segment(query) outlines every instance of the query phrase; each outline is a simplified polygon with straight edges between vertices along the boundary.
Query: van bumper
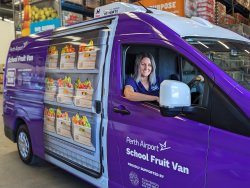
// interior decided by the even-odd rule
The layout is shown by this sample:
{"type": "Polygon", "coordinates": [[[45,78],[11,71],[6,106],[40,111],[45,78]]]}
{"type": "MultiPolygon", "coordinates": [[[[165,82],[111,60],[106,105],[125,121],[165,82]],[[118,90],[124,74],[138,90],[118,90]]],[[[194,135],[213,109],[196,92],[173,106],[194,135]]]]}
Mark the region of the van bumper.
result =
{"type": "Polygon", "coordinates": [[[10,128],[6,126],[4,126],[4,130],[5,136],[11,140],[11,141],[16,142],[15,133],[15,131],[10,128]]]}

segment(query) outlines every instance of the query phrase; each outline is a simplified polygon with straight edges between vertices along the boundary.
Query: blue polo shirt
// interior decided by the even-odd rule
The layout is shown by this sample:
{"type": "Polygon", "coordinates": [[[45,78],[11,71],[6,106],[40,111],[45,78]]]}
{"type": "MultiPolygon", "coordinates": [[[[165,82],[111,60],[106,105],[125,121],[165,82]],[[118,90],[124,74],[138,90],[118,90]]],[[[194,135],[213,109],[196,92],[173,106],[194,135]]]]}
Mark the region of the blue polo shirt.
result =
{"type": "Polygon", "coordinates": [[[156,84],[152,85],[149,86],[149,90],[146,90],[141,82],[139,82],[137,83],[134,79],[130,77],[130,78],[127,79],[125,83],[125,87],[127,85],[132,86],[135,92],[138,92],[144,94],[156,96],[159,96],[160,84],[159,78],[158,80],[157,78],[156,84]]]}

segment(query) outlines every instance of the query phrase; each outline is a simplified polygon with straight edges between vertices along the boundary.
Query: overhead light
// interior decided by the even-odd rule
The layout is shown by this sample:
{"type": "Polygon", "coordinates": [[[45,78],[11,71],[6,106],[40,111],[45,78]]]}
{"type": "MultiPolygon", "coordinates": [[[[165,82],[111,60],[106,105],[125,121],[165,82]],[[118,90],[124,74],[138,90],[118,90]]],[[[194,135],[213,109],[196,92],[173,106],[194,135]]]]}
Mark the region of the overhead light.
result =
{"type": "Polygon", "coordinates": [[[15,5],[20,5],[18,4],[23,3],[23,0],[16,0],[14,4],[15,5]]]}
{"type": "Polygon", "coordinates": [[[219,43],[225,47],[226,49],[230,49],[227,45],[220,41],[217,42],[219,43]]]}
{"type": "Polygon", "coordinates": [[[203,43],[199,41],[197,42],[206,48],[210,48],[208,46],[203,43]]]}
{"type": "Polygon", "coordinates": [[[250,52],[247,50],[243,50],[249,54],[250,52]]]}

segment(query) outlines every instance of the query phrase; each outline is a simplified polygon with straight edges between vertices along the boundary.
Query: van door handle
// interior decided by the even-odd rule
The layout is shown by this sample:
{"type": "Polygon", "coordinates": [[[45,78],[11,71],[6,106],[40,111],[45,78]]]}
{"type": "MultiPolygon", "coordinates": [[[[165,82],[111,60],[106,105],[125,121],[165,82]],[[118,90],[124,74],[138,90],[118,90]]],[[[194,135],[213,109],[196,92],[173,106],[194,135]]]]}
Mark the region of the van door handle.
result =
{"type": "Polygon", "coordinates": [[[129,115],[130,114],[130,110],[129,112],[124,106],[120,106],[118,107],[114,107],[113,110],[115,113],[120,113],[125,115],[129,115]]]}

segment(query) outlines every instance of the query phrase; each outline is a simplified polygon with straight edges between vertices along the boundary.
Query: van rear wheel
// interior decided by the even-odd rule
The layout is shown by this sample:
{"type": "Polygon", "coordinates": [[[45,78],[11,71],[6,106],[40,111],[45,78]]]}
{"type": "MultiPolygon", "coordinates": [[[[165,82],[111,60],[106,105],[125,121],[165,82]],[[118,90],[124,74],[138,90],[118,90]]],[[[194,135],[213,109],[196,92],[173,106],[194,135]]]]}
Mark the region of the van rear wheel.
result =
{"type": "Polygon", "coordinates": [[[26,164],[34,164],[36,160],[34,155],[33,154],[31,141],[27,126],[24,124],[20,126],[17,132],[17,146],[19,155],[22,161],[26,164]]]}

